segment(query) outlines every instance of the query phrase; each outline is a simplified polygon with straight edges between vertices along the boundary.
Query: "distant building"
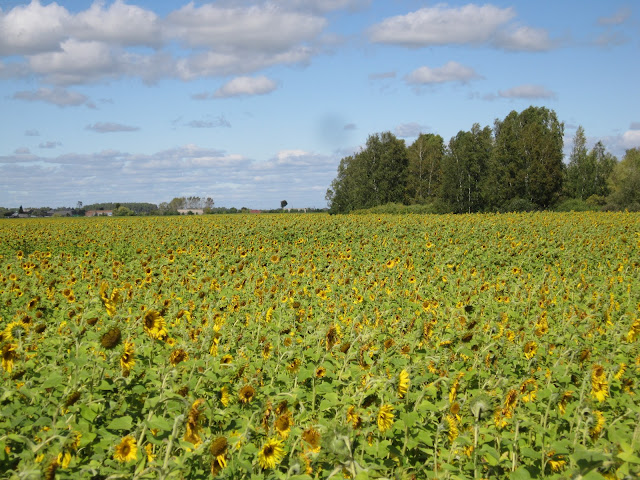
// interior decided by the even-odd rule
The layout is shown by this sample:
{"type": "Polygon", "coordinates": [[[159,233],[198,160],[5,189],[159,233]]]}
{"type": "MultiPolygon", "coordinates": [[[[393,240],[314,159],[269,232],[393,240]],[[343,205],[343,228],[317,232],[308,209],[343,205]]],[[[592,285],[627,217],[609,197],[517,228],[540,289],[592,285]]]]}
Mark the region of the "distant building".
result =
{"type": "Polygon", "coordinates": [[[263,212],[261,210],[257,210],[253,209],[249,211],[251,212],[249,213],[255,214],[259,214],[263,212]]]}
{"type": "Polygon", "coordinates": [[[179,209],[177,210],[180,215],[187,215],[190,213],[194,215],[203,215],[205,210],[197,208],[193,208],[191,209],[179,209]]]}
{"type": "Polygon", "coordinates": [[[112,216],[113,214],[113,210],[89,210],[85,212],[85,216],[87,217],[104,216],[112,216]]]}

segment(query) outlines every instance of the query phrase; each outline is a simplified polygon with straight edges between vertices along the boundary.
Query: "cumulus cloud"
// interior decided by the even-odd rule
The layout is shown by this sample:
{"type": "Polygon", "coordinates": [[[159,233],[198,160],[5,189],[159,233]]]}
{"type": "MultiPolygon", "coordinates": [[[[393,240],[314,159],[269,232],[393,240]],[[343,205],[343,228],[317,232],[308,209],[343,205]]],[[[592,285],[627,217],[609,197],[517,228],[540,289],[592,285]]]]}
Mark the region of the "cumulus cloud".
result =
{"type": "Polygon", "coordinates": [[[26,155],[30,154],[30,149],[26,147],[18,147],[14,152],[14,154],[19,155],[26,155]]]}
{"type": "Polygon", "coordinates": [[[409,138],[418,136],[427,129],[427,127],[418,123],[414,122],[410,122],[408,123],[404,123],[397,126],[394,131],[395,135],[402,138],[409,138]]]}
{"type": "Polygon", "coordinates": [[[273,65],[306,64],[319,51],[318,47],[326,41],[324,30],[329,22],[319,12],[355,6],[359,0],[318,0],[308,4],[315,8],[297,8],[294,1],[277,4],[271,2],[242,6],[239,1],[196,6],[193,2],[171,12],[164,18],[160,18],[150,9],[128,4],[121,0],[110,3],[99,1],[81,12],[71,12],[55,3],[44,6],[34,0],[28,5],[15,7],[5,12],[0,9],[0,56],[16,56],[18,61],[0,64],[0,77],[16,78],[32,74],[51,84],[64,85],[95,83],[128,76],[140,78],[147,83],[154,83],[163,78],[178,78],[186,81],[209,76],[245,75],[273,65]],[[174,48],[176,44],[184,49],[180,52],[174,48]]]}
{"type": "Polygon", "coordinates": [[[498,96],[504,98],[540,99],[555,99],[556,95],[554,92],[549,90],[544,87],[539,85],[526,84],[503,90],[498,91],[498,96]]]}
{"type": "Polygon", "coordinates": [[[228,82],[214,92],[213,97],[218,98],[224,98],[240,96],[262,95],[270,93],[277,88],[276,82],[264,76],[254,77],[244,77],[237,77],[228,82]]]}
{"type": "Polygon", "coordinates": [[[85,105],[89,106],[91,105],[87,96],[80,93],[57,87],[55,88],[43,88],[33,91],[19,91],[14,93],[12,97],[14,99],[29,101],[37,101],[54,104],[61,107],[85,105]]]}
{"type": "Polygon", "coordinates": [[[368,33],[371,42],[398,45],[413,48],[441,45],[483,45],[487,44],[511,50],[544,50],[551,47],[551,43],[545,30],[528,27],[514,27],[510,22],[517,16],[513,8],[501,8],[488,4],[482,5],[468,4],[461,7],[449,7],[443,4],[432,7],[426,7],[413,12],[388,18],[370,28],[368,33]]]}
{"type": "Polygon", "coordinates": [[[137,131],[141,128],[138,127],[125,125],[117,123],[109,122],[98,122],[86,126],[85,129],[100,133],[128,132],[137,131]]]}
{"type": "Polygon", "coordinates": [[[405,77],[406,82],[410,84],[417,85],[439,84],[449,82],[458,82],[465,83],[469,81],[480,77],[473,69],[454,61],[450,61],[443,66],[434,68],[423,66],[415,70],[405,77]]]}

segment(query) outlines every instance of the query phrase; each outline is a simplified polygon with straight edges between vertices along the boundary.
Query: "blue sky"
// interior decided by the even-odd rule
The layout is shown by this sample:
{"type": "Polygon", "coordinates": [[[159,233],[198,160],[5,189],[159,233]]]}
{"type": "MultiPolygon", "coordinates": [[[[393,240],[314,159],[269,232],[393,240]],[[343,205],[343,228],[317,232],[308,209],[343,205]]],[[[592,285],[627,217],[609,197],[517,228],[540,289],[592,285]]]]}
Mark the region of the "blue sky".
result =
{"type": "Polygon", "coordinates": [[[217,206],[276,209],[285,198],[291,207],[325,207],[325,195],[341,158],[358,151],[372,133],[391,131],[410,145],[420,132],[441,134],[446,142],[460,130],[469,130],[473,124],[492,125],[495,119],[534,105],[553,109],[565,124],[565,150],[569,151],[577,125],[583,125],[590,145],[599,140],[620,159],[626,150],[640,145],[640,8],[634,2],[553,0],[480,3],[403,0],[231,0],[180,2],[155,0],[86,2],[81,0],[26,2],[0,0],[0,206],[75,206],[77,202],[164,202],[178,196],[212,196],[217,206]]]}

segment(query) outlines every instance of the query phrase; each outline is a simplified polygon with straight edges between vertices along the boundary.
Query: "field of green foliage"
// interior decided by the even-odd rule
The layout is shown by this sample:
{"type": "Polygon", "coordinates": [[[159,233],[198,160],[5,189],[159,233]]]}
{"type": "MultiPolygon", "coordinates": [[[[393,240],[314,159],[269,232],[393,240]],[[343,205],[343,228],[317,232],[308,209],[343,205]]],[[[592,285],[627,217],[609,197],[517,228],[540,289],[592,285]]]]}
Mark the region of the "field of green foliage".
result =
{"type": "Polygon", "coordinates": [[[588,213],[368,216],[288,215],[35,219],[0,222],[0,479],[83,478],[185,479],[224,478],[354,479],[475,478],[623,479],[640,477],[640,213],[588,213]]]}

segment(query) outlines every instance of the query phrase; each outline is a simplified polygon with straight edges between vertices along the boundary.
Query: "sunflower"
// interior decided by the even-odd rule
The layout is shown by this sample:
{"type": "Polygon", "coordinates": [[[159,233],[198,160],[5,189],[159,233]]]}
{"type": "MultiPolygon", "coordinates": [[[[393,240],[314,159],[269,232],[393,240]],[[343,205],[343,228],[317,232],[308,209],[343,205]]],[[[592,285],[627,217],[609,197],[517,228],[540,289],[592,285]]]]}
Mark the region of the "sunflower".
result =
{"type": "Polygon", "coordinates": [[[403,369],[399,374],[397,391],[399,398],[404,398],[404,396],[407,392],[409,387],[410,381],[409,375],[407,371],[403,369]]]}
{"type": "Polygon", "coordinates": [[[592,387],[591,392],[592,396],[596,398],[600,402],[604,401],[609,395],[607,378],[606,377],[606,373],[601,365],[594,365],[592,370],[591,381],[592,387]]]}
{"type": "Polygon", "coordinates": [[[239,390],[238,395],[239,398],[241,402],[245,404],[251,402],[255,396],[255,389],[250,385],[245,385],[239,390]]]}
{"type": "Polygon", "coordinates": [[[362,421],[360,415],[356,412],[355,407],[356,406],[350,406],[347,412],[346,417],[347,422],[351,424],[354,429],[359,428],[361,425],[362,421]]]}
{"type": "Polygon", "coordinates": [[[275,428],[278,433],[283,439],[287,438],[291,430],[292,422],[291,414],[287,412],[287,413],[280,415],[275,421],[275,428]]]}
{"type": "Polygon", "coordinates": [[[311,427],[302,432],[302,440],[306,442],[309,445],[312,452],[319,452],[321,448],[321,435],[315,428],[311,427]]]}
{"type": "Polygon", "coordinates": [[[192,405],[188,415],[184,440],[193,444],[197,447],[202,441],[200,434],[201,430],[200,421],[201,411],[201,407],[204,402],[204,399],[197,399],[192,405]]]}
{"type": "Polygon", "coordinates": [[[171,353],[170,358],[170,363],[174,366],[184,361],[188,360],[189,356],[187,352],[184,350],[180,348],[178,348],[171,353]]]}
{"type": "Polygon", "coordinates": [[[12,371],[15,359],[17,358],[16,349],[17,351],[17,344],[7,343],[2,347],[1,356],[2,354],[2,366],[5,371],[9,373],[12,371]]]}
{"type": "Polygon", "coordinates": [[[447,415],[445,418],[448,428],[448,438],[451,443],[456,439],[459,434],[459,432],[456,421],[455,417],[451,415],[447,415]]]}
{"type": "Polygon", "coordinates": [[[154,310],[149,310],[145,313],[143,322],[144,326],[144,330],[151,338],[155,339],[159,339],[167,335],[165,327],[165,321],[158,311],[154,310]]]}
{"type": "Polygon", "coordinates": [[[128,376],[135,363],[134,352],[135,351],[133,343],[128,341],[124,343],[123,353],[120,358],[120,363],[124,377],[128,376]]]}
{"type": "Polygon", "coordinates": [[[219,399],[221,404],[225,407],[229,405],[230,401],[229,393],[227,385],[220,388],[220,397],[219,399]]]}
{"type": "Polygon", "coordinates": [[[389,404],[383,404],[380,408],[378,412],[377,419],[377,423],[379,430],[383,433],[388,430],[393,426],[394,421],[393,406],[389,404]]]}
{"type": "Polygon", "coordinates": [[[119,444],[115,448],[114,459],[120,462],[124,463],[136,460],[137,456],[137,446],[136,441],[132,436],[128,436],[123,438],[119,444]]]}
{"type": "Polygon", "coordinates": [[[211,464],[211,469],[212,477],[216,475],[227,465],[226,456],[228,448],[228,440],[224,437],[217,437],[211,444],[209,449],[212,457],[211,464]]]}
{"type": "Polygon", "coordinates": [[[326,373],[326,368],[323,366],[321,366],[316,369],[315,374],[316,377],[319,378],[325,377],[326,373]]]}
{"type": "Polygon", "coordinates": [[[604,415],[599,410],[593,411],[596,422],[595,424],[589,431],[590,436],[593,441],[597,440],[601,433],[605,423],[605,419],[604,415]]]}
{"type": "Polygon", "coordinates": [[[560,398],[559,402],[558,403],[558,408],[561,414],[564,414],[566,410],[566,406],[568,401],[573,395],[573,391],[565,391],[560,398]]]}
{"type": "Polygon", "coordinates": [[[101,344],[103,348],[108,349],[112,349],[116,347],[120,343],[121,339],[121,330],[117,327],[113,327],[101,337],[101,344]]]}
{"type": "Polygon", "coordinates": [[[530,341],[525,344],[523,351],[525,356],[528,360],[534,357],[537,351],[537,343],[532,341],[530,341]]]}
{"type": "Polygon", "coordinates": [[[285,452],[282,446],[282,441],[278,439],[268,439],[258,453],[258,463],[262,469],[272,469],[283,460],[285,452]]]}

